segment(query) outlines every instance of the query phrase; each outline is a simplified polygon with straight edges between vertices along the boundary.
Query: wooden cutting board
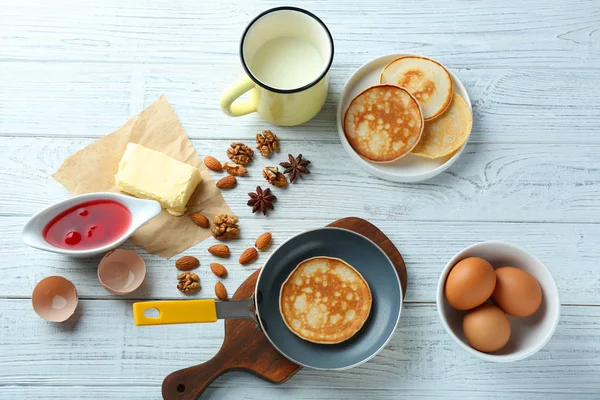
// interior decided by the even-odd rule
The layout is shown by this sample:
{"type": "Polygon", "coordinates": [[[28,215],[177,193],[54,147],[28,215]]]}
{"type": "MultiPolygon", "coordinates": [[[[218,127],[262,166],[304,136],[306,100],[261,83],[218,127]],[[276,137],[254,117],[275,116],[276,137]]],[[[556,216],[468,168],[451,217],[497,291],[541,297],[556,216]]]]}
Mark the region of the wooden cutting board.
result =
{"type": "MultiPolygon", "coordinates": [[[[234,370],[243,370],[254,374],[260,378],[272,383],[282,383],[286,381],[299,371],[302,367],[288,360],[283,356],[272,346],[253,320],[249,319],[230,319],[225,321],[225,337],[222,347],[213,358],[202,364],[177,371],[167,376],[163,382],[162,389],[163,398],[167,400],[193,400],[198,398],[211,382],[224,373],[234,370]]],[[[327,226],[349,229],[356,232],[372,240],[386,253],[393,263],[397,271],[401,281],[404,297],[407,286],[407,273],[404,262],[400,253],[390,240],[375,226],[363,219],[350,217],[338,220],[327,226]]],[[[254,291],[259,271],[258,269],[240,286],[233,296],[232,300],[242,300],[250,298],[254,291]]]]}

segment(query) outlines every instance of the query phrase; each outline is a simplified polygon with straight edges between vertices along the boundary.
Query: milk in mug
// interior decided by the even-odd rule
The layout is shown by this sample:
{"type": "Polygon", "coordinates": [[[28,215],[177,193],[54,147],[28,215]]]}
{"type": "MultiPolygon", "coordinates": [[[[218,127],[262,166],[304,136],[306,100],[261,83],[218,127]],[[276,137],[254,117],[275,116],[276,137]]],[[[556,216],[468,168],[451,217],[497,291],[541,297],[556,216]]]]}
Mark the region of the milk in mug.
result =
{"type": "Polygon", "coordinates": [[[273,39],[263,44],[253,56],[250,68],[257,79],[269,86],[277,89],[286,90],[300,88],[317,79],[324,69],[324,62],[318,50],[310,43],[302,38],[288,36],[273,39]]]}

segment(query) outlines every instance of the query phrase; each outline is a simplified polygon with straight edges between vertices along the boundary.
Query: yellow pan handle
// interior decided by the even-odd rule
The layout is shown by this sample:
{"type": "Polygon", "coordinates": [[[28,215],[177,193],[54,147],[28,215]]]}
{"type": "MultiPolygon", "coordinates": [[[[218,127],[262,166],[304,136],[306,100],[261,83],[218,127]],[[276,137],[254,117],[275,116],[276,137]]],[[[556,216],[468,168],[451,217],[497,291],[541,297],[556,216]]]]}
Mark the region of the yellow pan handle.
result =
{"type": "Polygon", "coordinates": [[[202,299],[204,300],[161,301],[138,302],[133,304],[133,313],[135,325],[139,326],[190,323],[216,322],[217,318],[215,301],[211,299],[202,299]],[[156,309],[160,315],[154,318],[145,315],[146,310],[156,309]]]}
{"type": "Polygon", "coordinates": [[[236,100],[241,96],[248,91],[255,87],[254,83],[248,76],[244,76],[234,83],[223,92],[220,98],[220,105],[225,114],[234,117],[245,115],[256,111],[258,106],[249,100],[236,100]]]}

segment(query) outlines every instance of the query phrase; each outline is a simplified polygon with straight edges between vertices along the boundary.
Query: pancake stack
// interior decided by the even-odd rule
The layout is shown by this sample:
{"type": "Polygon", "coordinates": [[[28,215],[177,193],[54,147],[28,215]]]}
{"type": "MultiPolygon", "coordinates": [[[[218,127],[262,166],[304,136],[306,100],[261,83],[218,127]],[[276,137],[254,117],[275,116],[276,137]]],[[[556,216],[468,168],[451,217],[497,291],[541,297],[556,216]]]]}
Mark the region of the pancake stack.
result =
{"type": "Polygon", "coordinates": [[[433,60],[418,56],[403,56],[392,61],[385,66],[380,76],[380,84],[369,88],[359,94],[353,99],[344,116],[344,133],[351,146],[362,157],[374,163],[385,163],[397,160],[409,153],[432,159],[447,156],[458,150],[467,141],[472,125],[472,115],[471,110],[465,101],[453,91],[452,77],[443,65],[433,60]]]}
{"type": "Polygon", "coordinates": [[[353,99],[346,113],[345,119],[347,122],[345,130],[348,140],[353,148],[362,156],[375,162],[387,162],[395,160],[407,154],[417,145],[423,131],[423,118],[417,100],[404,88],[393,85],[378,85],[367,89],[353,99]]]}
{"type": "Polygon", "coordinates": [[[422,138],[412,151],[413,154],[432,159],[446,156],[451,154],[460,148],[466,141],[470,133],[472,126],[472,117],[471,110],[466,102],[459,95],[454,94],[451,103],[445,112],[437,118],[431,121],[426,122],[422,138]]]}
{"type": "Polygon", "coordinates": [[[371,310],[372,298],[370,289],[366,281],[358,271],[341,259],[326,257],[316,257],[301,262],[294,270],[283,284],[280,293],[280,312],[287,327],[295,334],[301,338],[308,341],[321,344],[335,344],[347,340],[356,334],[367,320],[371,310]]]}

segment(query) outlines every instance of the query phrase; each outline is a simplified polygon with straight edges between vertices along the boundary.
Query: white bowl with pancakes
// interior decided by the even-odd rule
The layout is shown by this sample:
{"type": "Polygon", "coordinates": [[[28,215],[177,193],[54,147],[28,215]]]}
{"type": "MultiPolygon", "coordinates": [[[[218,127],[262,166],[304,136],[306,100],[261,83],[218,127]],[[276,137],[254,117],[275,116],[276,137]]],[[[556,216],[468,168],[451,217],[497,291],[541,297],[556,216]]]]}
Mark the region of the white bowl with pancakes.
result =
{"type": "Polygon", "coordinates": [[[414,182],[429,179],[443,172],[453,164],[465,148],[472,126],[472,109],[469,96],[465,88],[455,75],[436,61],[424,57],[402,54],[394,54],[377,58],[361,66],[348,80],[342,92],[337,111],[337,128],[342,145],[351,158],[371,174],[386,180],[397,182],[414,182]],[[418,113],[414,112],[417,103],[418,113]]]}

